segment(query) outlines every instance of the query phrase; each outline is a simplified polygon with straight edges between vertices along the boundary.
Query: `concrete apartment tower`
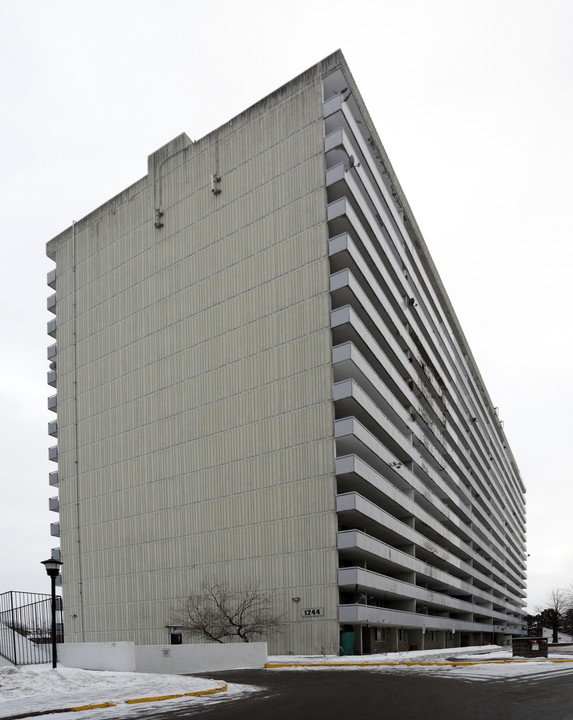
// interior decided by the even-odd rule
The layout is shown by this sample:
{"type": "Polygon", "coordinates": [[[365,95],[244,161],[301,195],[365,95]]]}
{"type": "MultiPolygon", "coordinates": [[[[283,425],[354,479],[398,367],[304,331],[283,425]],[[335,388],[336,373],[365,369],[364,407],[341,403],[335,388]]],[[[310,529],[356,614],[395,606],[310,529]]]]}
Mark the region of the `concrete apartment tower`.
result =
{"type": "Polygon", "coordinates": [[[49,451],[58,468],[49,478],[58,491],[49,506],[60,514],[51,534],[60,537],[66,642],[134,640],[138,644],[168,644],[174,609],[206,579],[240,587],[252,582],[272,594],[277,614],[285,618],[284,632],[270,641],[269,651],[285,653],[363,652],[492,642],[522,632],[525,577],[524,487],[498,417],[412,213],[341,52],[335,53],[197,142],[183,134],[148,157],[148,175],[47,243],[52,312],[49,383],[58,391],[48,401],[58,418],[49,427],[59,443],[49,451]]]}

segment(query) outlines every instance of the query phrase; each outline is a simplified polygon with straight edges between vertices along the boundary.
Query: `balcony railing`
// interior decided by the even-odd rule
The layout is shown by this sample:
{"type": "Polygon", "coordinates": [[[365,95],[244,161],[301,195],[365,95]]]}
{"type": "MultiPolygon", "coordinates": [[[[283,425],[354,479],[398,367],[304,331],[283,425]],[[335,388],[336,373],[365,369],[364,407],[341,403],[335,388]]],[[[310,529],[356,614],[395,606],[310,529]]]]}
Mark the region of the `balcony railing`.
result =
{"type": "Polygon", "coordinates": [[[372,605],[356,604],[340,605],[339,610],[339,622],[345,624],[353,624],[395,626],[406,628],[417,628],[424,627],[431,630],[447,630],[455,632],[483,632],[490,633],[495,631],[492,623],[468,621],[397,610],[387,609],[372,605]]]}

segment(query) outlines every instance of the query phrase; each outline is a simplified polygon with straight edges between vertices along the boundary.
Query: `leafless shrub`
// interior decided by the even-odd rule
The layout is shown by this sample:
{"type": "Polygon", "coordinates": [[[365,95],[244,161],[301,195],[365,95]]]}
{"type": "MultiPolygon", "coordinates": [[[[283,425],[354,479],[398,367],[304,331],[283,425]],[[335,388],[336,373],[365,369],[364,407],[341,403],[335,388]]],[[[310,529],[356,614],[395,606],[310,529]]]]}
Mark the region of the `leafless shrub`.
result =
{"type": "Polygon", "coordinates": [[[191,635],[200,636],[214,642],[223,643],[237,638],[245,642],[249,642],[258,637],[265,638],[280,632],[282,628],[281,618],[273,611],[273,596],[261,591],[256,583],[241,589],[229,588],[226,583],[209,584],[205,580],[201,586],[200,592],[189,595],[175,614],[173,621],[178,628],[191,635]]]}

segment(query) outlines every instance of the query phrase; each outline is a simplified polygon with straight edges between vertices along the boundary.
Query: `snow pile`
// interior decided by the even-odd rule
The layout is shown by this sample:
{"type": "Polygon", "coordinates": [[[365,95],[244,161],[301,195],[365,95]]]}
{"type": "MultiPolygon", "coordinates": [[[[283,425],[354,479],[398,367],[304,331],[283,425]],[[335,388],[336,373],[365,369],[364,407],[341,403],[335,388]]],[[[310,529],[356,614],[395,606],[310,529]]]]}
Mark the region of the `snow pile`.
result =
{"type": "Polygon", "coordinates": [[[31,697],[47,695],[81,696],[82,701],[88,695],[101,701],[120,697],[127,686],[132,697],[147,695],[182,693],[215,688],[217,683],[211,680],[172,675],[141,674],[86,670],[60,667],[55,670],[46,665],[31,666],[0,668],[0,702],[17,697],[31,697]]]}

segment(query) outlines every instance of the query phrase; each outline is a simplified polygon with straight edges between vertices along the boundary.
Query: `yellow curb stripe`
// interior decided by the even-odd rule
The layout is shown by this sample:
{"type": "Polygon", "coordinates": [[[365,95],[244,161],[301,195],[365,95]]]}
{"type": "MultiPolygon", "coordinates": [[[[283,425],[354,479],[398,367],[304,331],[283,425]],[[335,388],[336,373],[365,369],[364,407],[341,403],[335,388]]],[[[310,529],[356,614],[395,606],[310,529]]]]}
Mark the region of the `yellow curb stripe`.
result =
{"type": "MultiPolygon", "coordinates": [[[[398,663],[390,662],[383,662],[379,663],[307,663],[295,664],[269,663],[265,664],[265,668],[272,669],[277,668],[292,667],[335,667],[362,667],[403,666],[411,666],[415,665],[432,666],[436,665],[439,666],[452,665],[452,663],[442,662],[443,663],[405,662],[398,663]]],[[[478,664],[476,663],[463,663],[466,664],[478,664]]]]}
{"type": "Polygon", "coordinates": [[[149,702],[154,702],[185,697],[202,696],[215,694],[228,691],[227,684],[224,682],[219,682],[218,687],[205,690],[201,690],[188,693],[159,696],[142,698],[130,699],[123,701],[128,704],[133,704],[149,702]]]}
{"type": "Polygon", "coordinates": [[[105,708],[110,707],[114,707],[116,704],[109,702],[104,702],[104,703],[82,706],[74,707],[70,708],[70,711],[79,711],[93,709],[105,708]]]}
{"type": "Polygon", "coordinates": [[[219,687],[201,691],[197,691],[188,693],[185,693],[185,696],[202,696],[207,695],[216,694],[227,691],[227,683],[222,683],[219,687]]]}
{"type": "Polygon", "coordinates": [[[165,700],[179,698],[185,696],[181,694],[172,694],[174,695],[157,696],[153,697],[130,699],[123,701],[128,704],[134,704],[139,703],[160,701],[165,700]]]}
{"type": "Polygon", "coordinates": [[[401,667],[423,666],[452,667],[481,665],[523,663],[534,661],[561,663],[573,662],[573,660],[563,659],[559,659],[549,660],[545,658],[531,659],[514,660],[512,659],[504,660],[495,660],[448,662],[421,662],[416,661],[406,662],[357,663],[266,663],[264,668],[271,669],[288,668],[337,667],[401,667]]]}

